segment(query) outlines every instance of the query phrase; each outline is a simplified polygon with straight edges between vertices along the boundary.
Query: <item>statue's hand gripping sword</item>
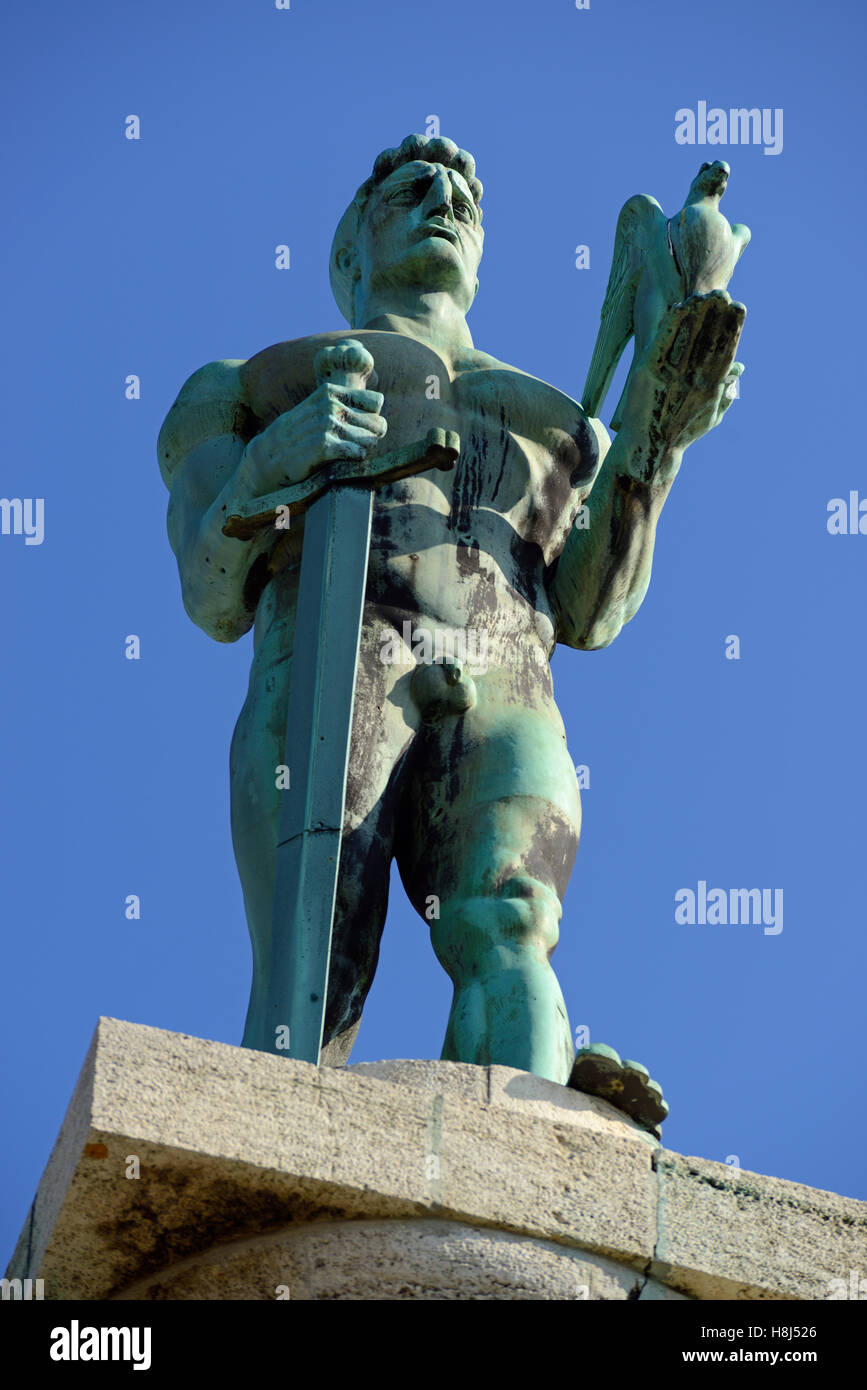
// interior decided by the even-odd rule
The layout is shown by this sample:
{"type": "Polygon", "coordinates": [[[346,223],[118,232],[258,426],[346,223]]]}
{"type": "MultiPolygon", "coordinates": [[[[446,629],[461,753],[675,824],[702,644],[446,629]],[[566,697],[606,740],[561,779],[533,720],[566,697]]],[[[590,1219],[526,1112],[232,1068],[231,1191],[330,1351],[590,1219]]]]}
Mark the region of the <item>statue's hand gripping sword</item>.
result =
{"type": "MultiPolygon", "coordinates": [[[[306,512],[283,763],[289,770],[289,786],[282,794],[277,844],[267,1000],[259,1031],[261,1049],[319,1064],[323,1035],[332,933],[344,814],[357,665],[367,572],[374,487],[418,472],[453,468],[461,446],[457,433],[433,428],[423,441],[379,455],[368,461],[341,460],[323,465],[302,482],[230,507],[222,530],[229,536],[248,539],[280,517],[306,512]]],[[[314,363],[317,380],[363,390],[375,364],[371,355],[358,340],[346,339],[319,351],[314,363]]]]}

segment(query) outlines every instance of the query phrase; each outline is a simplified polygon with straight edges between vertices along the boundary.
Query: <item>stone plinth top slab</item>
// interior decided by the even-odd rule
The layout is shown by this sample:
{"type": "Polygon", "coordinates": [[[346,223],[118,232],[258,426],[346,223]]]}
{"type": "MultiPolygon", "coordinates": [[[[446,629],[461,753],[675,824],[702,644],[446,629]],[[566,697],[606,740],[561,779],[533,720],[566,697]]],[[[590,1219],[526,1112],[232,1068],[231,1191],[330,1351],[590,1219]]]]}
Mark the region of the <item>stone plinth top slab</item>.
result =
{"type": "Polygon", "coordinates": [[[669,1152],[605,1102],[508,1068],[428,1061],[391,1061],[332,1069],[111,1019],[101,1020],[7,1276],[44,1278],[47,1298],[265,1298],[285,1283],[303,1298],[623,1298],[652,1297],[818,1299],[853,1267],[867,1269],[867,1203],[669,1152]]]}

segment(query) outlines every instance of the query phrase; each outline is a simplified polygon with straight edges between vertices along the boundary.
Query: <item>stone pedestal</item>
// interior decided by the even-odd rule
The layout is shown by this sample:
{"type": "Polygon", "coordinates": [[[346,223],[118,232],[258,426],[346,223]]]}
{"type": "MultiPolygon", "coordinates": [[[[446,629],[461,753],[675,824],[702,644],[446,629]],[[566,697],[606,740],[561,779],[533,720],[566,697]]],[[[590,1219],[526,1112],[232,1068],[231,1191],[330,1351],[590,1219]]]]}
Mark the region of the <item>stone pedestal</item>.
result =
{"type": "Polygon", "coordinates": [[[7,1276],[43,1279],[46,1299],[247,1300],[276,1299],[822,1299],[854,1269],[867,1272],[867,1203],[670,1152],[604,1102],[508,1068],[425,1061],[396,1061],[326,1068],[110,1019],[102,1018],[7,1276]]]}

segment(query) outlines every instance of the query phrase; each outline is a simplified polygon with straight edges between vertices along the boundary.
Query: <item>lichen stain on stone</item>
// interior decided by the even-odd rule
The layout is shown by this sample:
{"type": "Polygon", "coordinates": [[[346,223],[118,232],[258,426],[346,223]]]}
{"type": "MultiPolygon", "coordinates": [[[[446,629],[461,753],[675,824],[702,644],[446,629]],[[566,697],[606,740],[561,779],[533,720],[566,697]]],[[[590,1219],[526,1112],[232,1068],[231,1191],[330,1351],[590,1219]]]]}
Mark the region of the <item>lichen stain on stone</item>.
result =
{"type": "Polygon", "coordinates": [[[95,1229],[111,1248],[125,1258],[126,1268],[118,1271],[118,1280],[109,1297],[145,1277],[166,1269],[187,1258],[231,1240],[267,1233],[282,1227],[325,1219],[353,1219],[352,1211],[331,1200],[323,1204],[312,1193],[308,1196],[296,1190],[284,1193],[255,1190],[228,1178],[200,1187],[201,1173],[164,1170],[129,1186],[136,1189],[126,1210],[103,1222],[95,1229]],[[192,1200],[184,1200],[187,1189],[192,1190],[192,1200]]]}

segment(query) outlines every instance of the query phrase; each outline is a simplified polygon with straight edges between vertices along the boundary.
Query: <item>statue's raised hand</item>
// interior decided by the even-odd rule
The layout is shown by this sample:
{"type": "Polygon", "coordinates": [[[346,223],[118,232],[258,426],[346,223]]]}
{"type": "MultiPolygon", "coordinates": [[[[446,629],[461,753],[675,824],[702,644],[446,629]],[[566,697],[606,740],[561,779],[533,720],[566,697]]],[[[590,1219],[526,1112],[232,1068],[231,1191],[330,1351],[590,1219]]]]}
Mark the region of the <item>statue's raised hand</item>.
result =
{"type": "MultiPolygon", "coordinates": [[[[259,496],[301,481],[323,464],[338,459],[365,459],[372,449],[386,435],[387,423],[380,413],[385,399],[381,393],[367,389],[364,384],[373,372],[373,359],[364,350],[364,360],[348,364],[349,385],[338,384],[328,375],[309,396],[292,409],[282,414],[249,443],[239,466],[238,485],[243,496],[259,496]]],[[[344,361],[335,357],[333,375],[344,361]]]]}
{"type": "Polygon", "coordinates": [[[627,394],[618,441],[630,456],[630,472],[646,481],[663,481],[669,468],[678,464],[685,447],[717,425],[734,398],[742,367],[734,358],[747,309],[731,299],[726,291],[718,290],[692,297],[670,308],[634,370],[627,394]]]}

